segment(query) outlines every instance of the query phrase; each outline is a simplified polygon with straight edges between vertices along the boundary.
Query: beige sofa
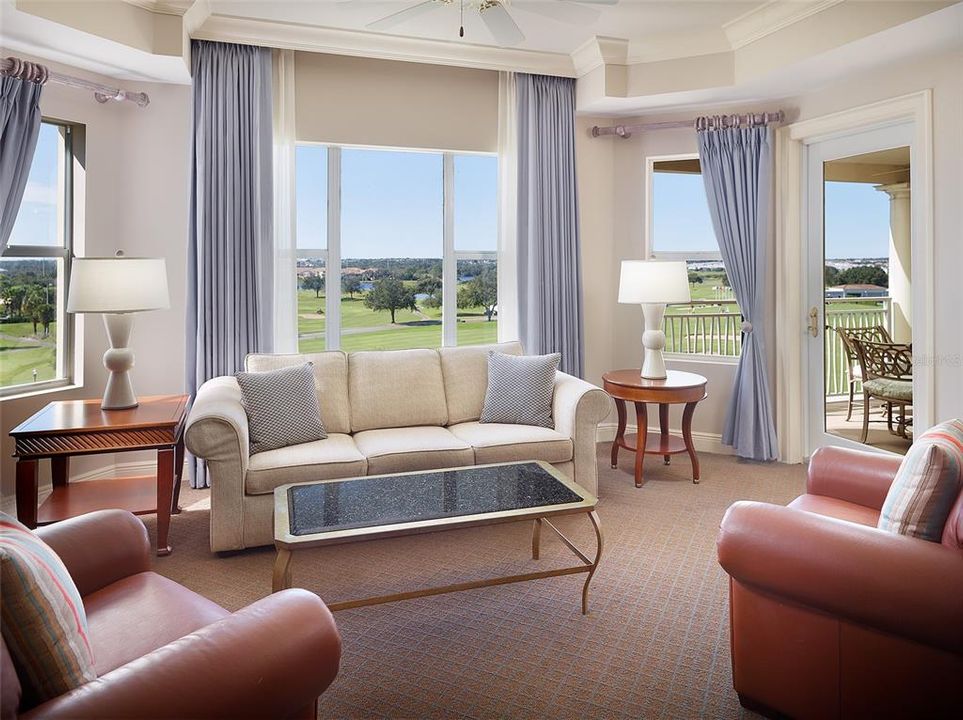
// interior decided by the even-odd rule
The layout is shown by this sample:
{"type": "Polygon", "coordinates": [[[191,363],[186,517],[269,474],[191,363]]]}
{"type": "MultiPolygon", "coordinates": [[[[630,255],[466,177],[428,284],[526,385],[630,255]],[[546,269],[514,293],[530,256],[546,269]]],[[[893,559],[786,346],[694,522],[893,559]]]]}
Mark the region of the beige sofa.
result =
{"type": "Polygon", "coordinates": [[[552,464],[594,494],[597,490],[596,426],[610,411],[610,398],[596,386],[561,372],[556,377],[553,413],[555,429],[515,425],[478,423],[487,387],[487,350],[522,354],[520,343],[508,343],[492,346],[371,352],[276,355],[250,355],[246,360],[247,371],[265,371],[312,361],[322,416],[329,438],[250,455],[247,423],[238,385],[233,377],[212,378],[199,389],[185,429],[187,449],[207,462],[211,486],[211,549],[217,552],[273,543],[273,489],[287,483],[519,460],[543,460],[552,464]]]}

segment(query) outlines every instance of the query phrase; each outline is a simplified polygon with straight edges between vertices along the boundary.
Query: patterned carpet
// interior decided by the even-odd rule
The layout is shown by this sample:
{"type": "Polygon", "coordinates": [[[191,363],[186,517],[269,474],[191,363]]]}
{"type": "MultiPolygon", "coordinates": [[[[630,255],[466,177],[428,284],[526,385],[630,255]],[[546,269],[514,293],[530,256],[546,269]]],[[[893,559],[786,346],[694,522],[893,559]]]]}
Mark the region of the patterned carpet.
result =
{"type": "MultiPolygon", "coordinates": [[[[605,540],[604,558],[592,583],[589,616],[580,615],[581,574],[338,612],[336,616],[345,647],[340,676],[321,700],[321,717],[496,718],[747,718],[730,685],[726,578],[715,560],[715,535],[725,508],[740,498],[785,504],[802,491],[804,480],[803,466],[753,464],[722,455],[702,455],[702,484],[691,484],[687,459],[680,457],[664,468],[659,458],[646,459],[647,484],[634,489],[628,452],[618,470],[609,470],[606,448],[600,447],[600,514],[605,540]]],[[[293,584],[314,590],[329,601],[392,592],[571,563],[572,556],[551,531],[542,534],[542,559],[530,560],[530,523],[512,524],[304,551],[294,556],[293,584]]],[[[208,550],[208,493],[185,489],[181,497],[185,512],[172,520],[173,555],[156,561],[156,570],[233,610],[269,593],[274,550],[266,547],[217,557],[208,550]]],[[[594,552],[594,536],[586,517],[578,516],[557,523],[577,544],[594,552]]]]}

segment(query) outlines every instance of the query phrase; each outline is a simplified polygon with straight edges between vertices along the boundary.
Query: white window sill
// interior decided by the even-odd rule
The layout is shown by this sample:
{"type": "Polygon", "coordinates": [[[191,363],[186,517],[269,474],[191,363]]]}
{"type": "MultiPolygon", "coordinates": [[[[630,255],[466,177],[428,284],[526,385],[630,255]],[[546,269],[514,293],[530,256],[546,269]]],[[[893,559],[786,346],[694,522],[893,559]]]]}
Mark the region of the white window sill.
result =
{"type": "Polygon", "coordinates": [[[48,383],[38,383],[39,387],[26,386],[20,391],[12,394],[4,395],[0,395],[0,404],[8,401],[12,401],[49,394],[71,391],[84,388],[83,385],[74,383],[70,380],[63,380],[61,381],[51,381],[48,383]]]}

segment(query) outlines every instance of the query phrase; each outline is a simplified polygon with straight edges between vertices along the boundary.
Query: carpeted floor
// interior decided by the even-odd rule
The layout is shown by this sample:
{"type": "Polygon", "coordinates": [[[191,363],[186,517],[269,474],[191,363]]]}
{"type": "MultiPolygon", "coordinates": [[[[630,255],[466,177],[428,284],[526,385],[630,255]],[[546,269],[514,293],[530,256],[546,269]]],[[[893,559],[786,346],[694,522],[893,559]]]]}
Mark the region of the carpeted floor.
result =
{"type": "MultiPolygon", "coordinates": [[[[745,718],[730,684],[726,577],[716,562],[715,535],[724,510],[737,499],[752,499],[784,504],[803,490],[803,466],[752,464],[726,456],[702,454],[702,484],[691,484],[687,459],[678,456],[668,468],[657,458],[646,459],[647,483],[639,490],[633,486],[628,452],[618,470],[609,470],[606,447],[600,447],[600,514],[605,540],[603,559],[591,587],[589,616],[580,615],[581,576],[548,579],[339,612],[336,616],[345,648],[339,677],[322,699],[321,717],[494,718],[745,718]]],[[[294,555],[293,584],[313,590],[330,601],[410,589],[569,563],[572,556],[551,532],[542,533],[542,560],[530,560],[530,523],[504,525],[310,550],[294,555]]],[[[208,551],[208,493],[185,489],[182,496],[183,513],[172,520],[173,555],[156,560],[156,570],[233,610],[270,593],[273,547],[219,556],[208,551]]],[[[594,555],[594,536],[585,516],[560,519],[560,528],[594,555]]]]}

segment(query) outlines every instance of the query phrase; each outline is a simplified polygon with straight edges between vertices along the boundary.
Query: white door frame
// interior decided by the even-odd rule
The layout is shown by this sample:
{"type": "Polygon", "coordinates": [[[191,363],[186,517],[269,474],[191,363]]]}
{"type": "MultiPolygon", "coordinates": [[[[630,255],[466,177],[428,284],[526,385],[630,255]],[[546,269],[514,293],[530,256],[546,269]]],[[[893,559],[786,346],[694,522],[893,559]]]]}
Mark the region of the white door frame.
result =
{"type": "Polygon", "coordinates": [[[782,462],[799,463],[810,454],[812,448],[808,434],[808,373],[803,364],[807,328],[806,279],[800,268],[806,267],[806,147],[814,143],[893,124],[912,123],[911,164],[912,265],[913,269],[912,312],[914,355],[922,360],[914,366],[914,432],[919,433],[934,424],[934,388],[932,363],[926,361],[934,356],[934,284],[932,92],[927,90],[796,123],[779,129],[776,135],[777,176],[776,181],[776,346],[776,424],[782,462]]]}

